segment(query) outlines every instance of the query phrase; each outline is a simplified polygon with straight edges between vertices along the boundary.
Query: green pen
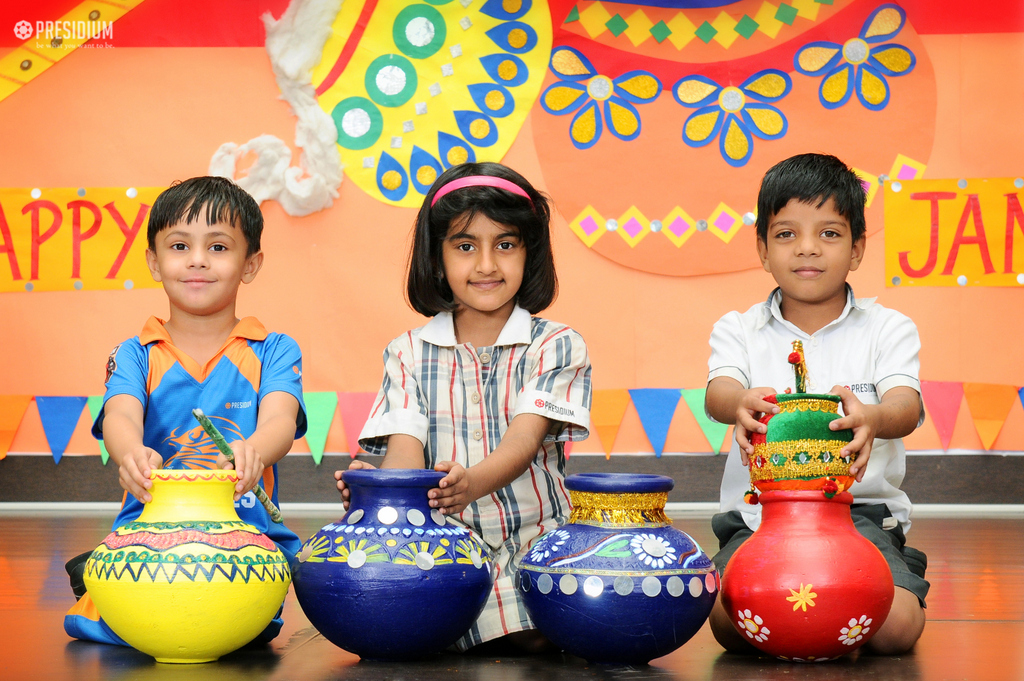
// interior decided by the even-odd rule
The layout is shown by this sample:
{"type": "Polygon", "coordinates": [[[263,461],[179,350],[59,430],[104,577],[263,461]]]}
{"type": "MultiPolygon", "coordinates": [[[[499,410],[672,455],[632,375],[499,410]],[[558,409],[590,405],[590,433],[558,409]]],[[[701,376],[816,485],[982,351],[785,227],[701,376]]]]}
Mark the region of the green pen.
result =
{"type": "MultiPolygon", "coordinates": [[[[215,426],[200,408],[192,409],[192,414],[211,438],[214,444],[229,462],[234,462],[233,450],[215,426]]],[[[283,517],[280,511],[267,495],[264,489],[257,484],[252,490],[269,514],[274,523],[283,523],[283,517]]]]}

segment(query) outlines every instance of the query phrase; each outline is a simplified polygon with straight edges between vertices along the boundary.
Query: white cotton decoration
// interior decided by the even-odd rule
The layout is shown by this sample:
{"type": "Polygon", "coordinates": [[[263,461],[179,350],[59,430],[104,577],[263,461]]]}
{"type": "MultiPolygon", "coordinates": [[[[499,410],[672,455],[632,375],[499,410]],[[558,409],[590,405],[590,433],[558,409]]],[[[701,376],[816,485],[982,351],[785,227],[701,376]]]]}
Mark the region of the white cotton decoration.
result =
{"type": "Polygon", "coordinates": [[[292,152],[286,143],[272,135],[261,135],[241,145],[231,142],[223,143],[210,160],[209,174],[234,179],[238,160],[251,151],[258,157],[245,176],[235,181],[259,202],[270,199],[277,200],[288,215],[304,216],[331,206],[342,180],[342,164],[337,148],[337,131],[331,117],[318,106],[311,78],[312,69],[321,61],[324,44],[331,35],[331,26],[344,0],[292,0],[284,14],[276,21],[269,12],[262,16],[267,35],[266,48],[282,98],[289,103],[296,118],[295,146],[301,149],[298,166],[291,166],[292,152]]]}

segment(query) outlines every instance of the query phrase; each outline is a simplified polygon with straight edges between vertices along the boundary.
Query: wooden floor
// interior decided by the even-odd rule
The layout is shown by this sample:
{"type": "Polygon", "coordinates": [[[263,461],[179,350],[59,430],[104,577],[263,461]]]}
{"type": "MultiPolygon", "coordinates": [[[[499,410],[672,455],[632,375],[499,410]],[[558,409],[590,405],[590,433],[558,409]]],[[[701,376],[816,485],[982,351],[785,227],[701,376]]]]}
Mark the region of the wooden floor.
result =
{"type": "MultiPolygon", "coordinates": [[[[914,523],[910,542],[928,554],[930,589],[927,627],[913,654],[897,657],[852,656],[820,665],[795,665],[767,658],[741,657],[725,654],[705,627],[684,647],[646,667],[598,667],[569,656],[500,659],[445,655],[422,663],[367,663],[325,641],[309,624],[291,592],[286,600],[283,632],[268,649],[241,651],[206,665],[162,665],[131,649],[72,641],[62,630],[62,616],[74,601],[62,566],[67,558],[97,545],[106,534],[112,517],[44,515],[0,515],[0,678],[4,681],[93,680],[283,681],[460,679],[511,681],[598,679],[733,680],[835,680],[936,681],[943,680],[1024,681],[1024,519],[920,519],[914,523]]],[[[676,524],[711,551],[715,545],[707,519],[676,520],[676,524]]],[[[303,539],[334,518],[292,516],[288,523],[303,539]]]]}

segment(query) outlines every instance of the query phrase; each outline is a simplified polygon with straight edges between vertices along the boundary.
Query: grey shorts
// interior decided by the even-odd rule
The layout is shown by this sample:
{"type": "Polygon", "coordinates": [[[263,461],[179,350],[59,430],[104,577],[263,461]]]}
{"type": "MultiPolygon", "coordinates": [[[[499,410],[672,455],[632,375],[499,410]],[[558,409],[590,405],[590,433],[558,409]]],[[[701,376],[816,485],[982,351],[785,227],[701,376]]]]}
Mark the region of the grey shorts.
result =
{"type": "MultiPolygon", "coordinates": [[[[906,589],[917,595],[922,607],[926,607],[925,599],[930,586],[924,578],[927,565],[927,556],[921,551],[906,545],[906,538],[899,524],[889,530],[882,529],[883,520],[891,515],[885,504],[859,504],[851,506],[851,515],[857,530],[877,547],[889,565],[895,585],[906,589]]],[[[721,574],[734,553],[743,542],[753,534],[737,510],[713,515],[712,520],[712,529],[719,540],[720,550],[712,559],[721,574]]]]}

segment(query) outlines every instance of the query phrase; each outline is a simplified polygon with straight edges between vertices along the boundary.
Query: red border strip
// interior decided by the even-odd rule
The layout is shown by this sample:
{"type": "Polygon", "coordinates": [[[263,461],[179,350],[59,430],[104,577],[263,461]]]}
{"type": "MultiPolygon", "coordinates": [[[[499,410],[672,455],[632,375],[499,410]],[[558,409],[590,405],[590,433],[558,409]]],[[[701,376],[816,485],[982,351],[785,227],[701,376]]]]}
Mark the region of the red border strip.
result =
{"type": "Polygon", "coordinates": [[[354,53],[356,47],[360,41],[371,16],[379,0],[367,0],[361,11],[354,28],[347,41],[338,59],[325,79],[316,89],[315,93],[318,97],[331,87],[344,70],[354,53]]]}

